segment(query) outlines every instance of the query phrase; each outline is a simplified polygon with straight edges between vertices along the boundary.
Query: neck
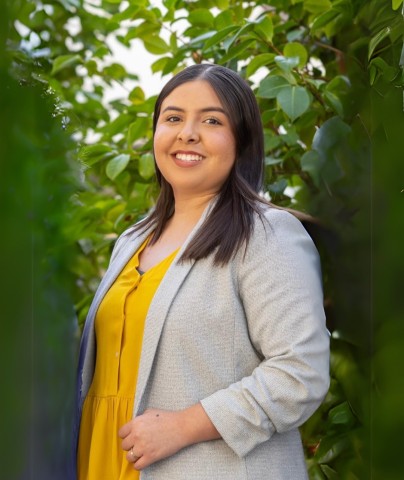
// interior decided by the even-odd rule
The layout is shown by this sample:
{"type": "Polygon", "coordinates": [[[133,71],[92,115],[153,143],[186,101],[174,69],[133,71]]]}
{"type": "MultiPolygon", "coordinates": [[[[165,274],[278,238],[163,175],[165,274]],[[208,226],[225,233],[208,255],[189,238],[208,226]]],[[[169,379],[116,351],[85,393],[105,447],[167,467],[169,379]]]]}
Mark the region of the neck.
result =
{"type": "Polygon", "coordinates": [[[203,212],[210,202],[217,194],[204,194],[206,195],[194,196],[175,196],[175,208],[173,218],[180,220],[192,222],[199,219],[203,212]]]}
{"type": "MultiPolygon", "coordinates": [[[[215,196],[215,194],[208,194],[210,195],[194,196],[187,198],[183,196],[179,198],[175,196],[174,213],[166,224],[163,231],[155,243],[155,246],[161,248],[162,244],[167,249],[171,251],[173,248],[177,248],[182,245],[201,217],[205,209],[209,203],[215,196]]],[[[154,246],[149,247],[149,251],[154,246]]]]}

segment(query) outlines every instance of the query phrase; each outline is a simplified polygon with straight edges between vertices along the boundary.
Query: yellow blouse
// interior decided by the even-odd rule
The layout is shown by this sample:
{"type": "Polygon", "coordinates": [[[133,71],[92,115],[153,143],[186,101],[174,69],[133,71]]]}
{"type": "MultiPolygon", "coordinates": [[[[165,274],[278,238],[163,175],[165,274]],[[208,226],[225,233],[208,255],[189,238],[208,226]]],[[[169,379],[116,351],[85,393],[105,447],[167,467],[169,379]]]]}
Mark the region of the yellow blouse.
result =
{"type": "Polygon", "coordinates": [[[105,296],[98,310],[95,321],[95,328],[97,343],[97,353],[94,377],[90,389],[83,406],[79,438],[77,471],[79,480],[139,480],[139,474],[126,459],[126,452],[122,450],[118,432],[121,426],[131,420],[132,415],[145,319],[152,299],[161,281],[174,258],[177,250],[142,275],[137,270],[140,254],[147,244],[146,240],[122,271],[105,296]]]}

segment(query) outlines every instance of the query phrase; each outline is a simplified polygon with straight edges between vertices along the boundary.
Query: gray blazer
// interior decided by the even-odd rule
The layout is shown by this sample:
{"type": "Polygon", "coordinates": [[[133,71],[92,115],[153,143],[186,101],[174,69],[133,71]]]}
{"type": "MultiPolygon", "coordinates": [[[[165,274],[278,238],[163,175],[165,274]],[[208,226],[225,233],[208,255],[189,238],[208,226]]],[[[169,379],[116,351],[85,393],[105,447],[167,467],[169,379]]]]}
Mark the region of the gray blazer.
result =
{"type": "MultiPolygon", "coordinates": [[[[133,415],[138,415],[148,408],[179,410],[200,402],[223,439],[196,444],[145,469],[141,474],[141,480],[298,480],[308,478],[298,428],[317,408],[327,392],[329,381],[329,335],[325,326],[319,258],[312,241],[299,221],[289,213],[273,208],[266,209],[264,222],[257,217],[253,234],[246,249],[241,249],[232,261],[223,267],[214,267],[212,256],[196,262],[178,263],[179,258],[194,234],[209,213],[210,205],[178,253],[155,294],[147,314],[133,415]]],[[[94,369],[96,345],[93,323],[98,306],[119,273],[150,232],[139,235],[130,228],[120,236],[115,246],[109,267],[97,291],[89,312],[82,340],[79,396],[81,405],[90,387],[94,369]]]]}

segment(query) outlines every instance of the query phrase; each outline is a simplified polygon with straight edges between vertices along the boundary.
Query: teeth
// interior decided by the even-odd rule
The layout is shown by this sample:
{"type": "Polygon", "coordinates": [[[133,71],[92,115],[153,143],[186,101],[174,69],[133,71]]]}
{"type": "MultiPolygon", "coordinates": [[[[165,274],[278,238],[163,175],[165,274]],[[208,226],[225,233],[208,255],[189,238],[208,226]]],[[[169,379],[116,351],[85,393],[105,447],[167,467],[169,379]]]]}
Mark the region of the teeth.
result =
{"type": "Polygon", "coordinates": [[[191,162],[195,162],[200,161],[204,158],[203,157],[198,155],[184,154],[178,153],[175,155],[177,159],[184,161],[191,162]]]}

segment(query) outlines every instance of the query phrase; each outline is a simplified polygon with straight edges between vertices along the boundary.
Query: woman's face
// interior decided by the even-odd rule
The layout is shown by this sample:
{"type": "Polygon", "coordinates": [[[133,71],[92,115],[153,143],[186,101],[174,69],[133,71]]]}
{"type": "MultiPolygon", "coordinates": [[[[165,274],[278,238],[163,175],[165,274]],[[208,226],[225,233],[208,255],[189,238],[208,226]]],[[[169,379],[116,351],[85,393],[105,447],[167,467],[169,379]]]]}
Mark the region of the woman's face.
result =
{"type": "Polygon", "coordinates": [[[229,119],[220,101],[215,92],[208,82],[201,80],[195,80],[180,85],[167,96],[162,103],[154,137],[154,153],[159,170],[168,183],[173,187],[174,195],[183,194],[194,196],[217,193],[227,178],[235,162],[236,150],[236,144],[229,119]]]}

